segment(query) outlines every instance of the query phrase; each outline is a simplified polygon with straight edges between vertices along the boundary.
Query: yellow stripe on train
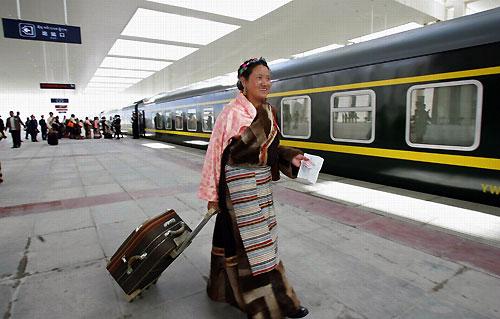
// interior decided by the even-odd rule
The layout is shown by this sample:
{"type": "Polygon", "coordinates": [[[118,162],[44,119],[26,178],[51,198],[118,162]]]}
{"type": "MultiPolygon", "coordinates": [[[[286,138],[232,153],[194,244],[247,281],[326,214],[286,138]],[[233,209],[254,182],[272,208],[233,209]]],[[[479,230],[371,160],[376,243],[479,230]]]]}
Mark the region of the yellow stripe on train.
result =
{"type": "MultiPolygon", "coordinates": [[[[355,146],[350,146],[331,144],[307,142],[287,140],[279,140],[282,145],[299,148],[341,153],[397,159],[450,165],[469,167],[496,170],[500,170],[500,159],[479,157],[443,154],[423,152],[396,150],[375,148],[355,146]]],[[[178,131],[174,131],[150,129],[146,129],[146,131],[156,133],[163,133],[195,137],[210,138],[210,134],[206,133],[202,133],[178,131]]]]}
{"type": "Polygon", "coordinates": [[[149,129],[145,129],[145,131],[156,133],[162,133],[178,135],[189,136],[197,137],[210,138],[211,134],[207,133],[201,133],[191,132],[168,130],[149,129]]]}
{"type": "Polygon", "coordinates": [[[379,157],[424,162],[460,166],[496,170],[500,170],[500,159],[456,155],[432,153],[386,149],[352,146],[337,145],[333,144],[317,143],[283,140],[279,141],[282,145],[300,148],[333,152],[379,157]]]}

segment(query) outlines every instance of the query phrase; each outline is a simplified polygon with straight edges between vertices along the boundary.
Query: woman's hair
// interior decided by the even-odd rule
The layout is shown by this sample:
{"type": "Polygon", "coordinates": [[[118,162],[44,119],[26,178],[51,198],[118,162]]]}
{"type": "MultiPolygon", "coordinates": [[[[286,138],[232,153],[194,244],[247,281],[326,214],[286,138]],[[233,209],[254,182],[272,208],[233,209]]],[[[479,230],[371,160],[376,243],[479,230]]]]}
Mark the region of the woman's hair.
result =
{"type": "Polygon", "coordinates": [[[258,65],[262,65],[269,69],[268,65],[265,59],[266,58],[261,57],[259,58],[249,59],[239,66],[237,73],[238,80],[237,82],[237,86],[240,91],[243,91],[244,87],[239,79],[240,77],[244,77],[247,81],[248,80],[250,75],[252,72],[253,68],[257,66],[258,65]]]}

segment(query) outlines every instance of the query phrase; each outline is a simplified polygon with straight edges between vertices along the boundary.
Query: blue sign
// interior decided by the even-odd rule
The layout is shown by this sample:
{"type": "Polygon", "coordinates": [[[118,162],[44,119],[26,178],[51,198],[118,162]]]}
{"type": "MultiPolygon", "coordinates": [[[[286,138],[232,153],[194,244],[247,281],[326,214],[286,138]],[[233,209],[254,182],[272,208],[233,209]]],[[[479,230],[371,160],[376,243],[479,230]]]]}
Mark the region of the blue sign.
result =
{"type": "Polygon", "coordinates": [[[39,22],[27,21],[4,18],[2,18],[4,37],[7,38],[44,41],[66,43],[74,43],[81,44],[81,36],[80,27],[64,25],[59,25],[39,22]]]}
{"type": "Polygon", "coordinates": [[[63,99],[65,98],[60,99],[56,98],[51,98],[51,103],[69,103],[69,99],[63,99]]]}

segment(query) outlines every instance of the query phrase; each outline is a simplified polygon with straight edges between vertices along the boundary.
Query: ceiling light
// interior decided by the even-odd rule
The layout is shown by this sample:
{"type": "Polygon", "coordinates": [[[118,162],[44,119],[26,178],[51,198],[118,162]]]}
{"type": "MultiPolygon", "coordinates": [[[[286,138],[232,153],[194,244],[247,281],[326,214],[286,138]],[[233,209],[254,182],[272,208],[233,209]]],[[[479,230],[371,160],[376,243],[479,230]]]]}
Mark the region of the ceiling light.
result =
{"type": "Polygon", "coordinates": [[[289,59],[279,58],[281,59],[279,59],[274,60],[266,63],[269,65],[274,65],[279,64],[283,62],[289,61],[289,59]]]}
{"type": "Polygon", "coordinates": [[[413,22],[403,25],[399,26],[381,31],[349,40],[349,42],[356,43],[358,43],[390,35],[422,27],[423,25],[413,22]]]}
{"type": "Polygon", "coordinates": [[[253,21],[292,1],[290,0],[241,0],[236,1],[232,0],[203,1],[197,0],[147,0],[149,1],[191,9],[206,12],[232,17],[246,20],[253,21]]]}
{"type": "Polygon", "coordinates": [[[181,42],[205,45],[214,41],[239,28],[241,26],[227,24],[208,20],[167,13],[139,8],[136,12],[123,31],[122,35],[169,41],[181,42]]]}
{"type": "Polygon", "coordinates": [[[160,61],[152,60],[148,60],[127,58],[113,57],[105,57],[105,58],[99,67],[104,68],[130,69],[141,70],[159,71],[173,63],[171,62],[160,61]]]}
{"type": "Polygon", "coordinates": [[[133,85],[134,84],[116,83],[101,83],[89,82],[87,86],[87,87],[98,88],[127,88],[133,85]]]}
{"type": "Polygon", "coordinates": [[[134,57],[138,57],[158,59],[169,60],[178,60],[198,50],[197,48],[162,44],[146,42],[127,40],[118,39],[109,52],[108,55],[116,55],[134,57]]]}
{"type": "Polygon", "coordinates": [[[156,72],[144,71],[131,70],[115,69],[104,69],[98,68],[95,74],[95,76],[114,76],[121,77],[142,78],[146,78],[155,73],[156,72]]]}
{"type": "Polygon", "coordinates": [[[301,53],[293,55],[291,56],[294,58],[298,58],[307,56],[319,53],[324,52],[342,47],[344,46],[342,45],[336,44],[332,44],[330,45],[318,48],[301,53]]]}
{"type": "Polygon", "coordinates": [[[103,88],[87,87],[84,91],[83,93],[87,93],[104,94],[116,94],[125,90],[124,88],[103,88]]]}
{"type": "Polygon", "coordinates": [[[143,80],[142,78],[127,78],[113,77],[109,77],[95,76],[88,82],[105,83],[127,83],[134,84],[139,82],[143,80]]]}

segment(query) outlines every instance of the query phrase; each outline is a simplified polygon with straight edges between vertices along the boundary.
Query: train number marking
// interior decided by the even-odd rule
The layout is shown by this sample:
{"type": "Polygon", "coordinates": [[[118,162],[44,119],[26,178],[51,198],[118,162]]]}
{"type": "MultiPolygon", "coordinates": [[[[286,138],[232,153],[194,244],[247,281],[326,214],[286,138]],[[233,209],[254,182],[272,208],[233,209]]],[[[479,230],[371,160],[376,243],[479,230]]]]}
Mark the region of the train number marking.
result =
{"type": "Polygon", "coordinates": [[[485,193],[489,190],[491,194],[499,195],[500,193],[500,186],[495,185],[481,184],[483,192],[484,193],[485,193]]]}

